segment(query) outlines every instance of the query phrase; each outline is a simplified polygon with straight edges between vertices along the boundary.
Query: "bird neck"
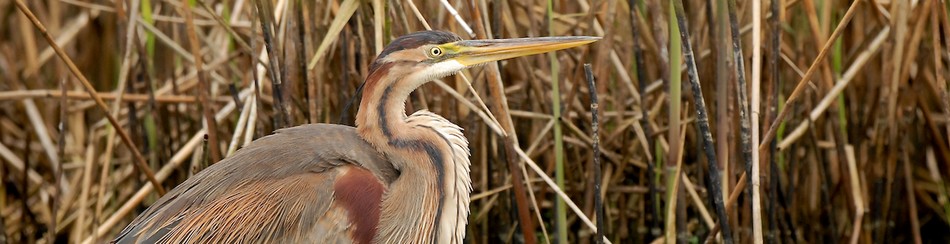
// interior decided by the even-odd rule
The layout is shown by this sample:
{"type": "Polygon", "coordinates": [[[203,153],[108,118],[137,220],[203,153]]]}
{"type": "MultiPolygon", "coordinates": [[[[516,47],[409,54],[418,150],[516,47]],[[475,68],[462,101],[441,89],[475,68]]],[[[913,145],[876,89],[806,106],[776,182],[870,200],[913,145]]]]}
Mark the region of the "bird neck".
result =
{"type": "MultiPolygon", "coordinates": [[[[439,116],[427,111],[419,111],[410,116],[406,116],[405,103],[414,87],[399,84],[410,81],[372,79],[376,72],[390,72],[385,69],[374,72],[368,79],[356,121],[358,134],[386,156],[396,169],[400,171],[400,176],[389,186],[381,204],[382,212],[375,241],[387,243],[413,243],[417,242],[452,243],[461,243],[464,236],[469,210],[468,205],[471,186],[468,144],[459,127],[439,116]]],[[[390,74],[382,77],[398,77],[390,74]]]]}

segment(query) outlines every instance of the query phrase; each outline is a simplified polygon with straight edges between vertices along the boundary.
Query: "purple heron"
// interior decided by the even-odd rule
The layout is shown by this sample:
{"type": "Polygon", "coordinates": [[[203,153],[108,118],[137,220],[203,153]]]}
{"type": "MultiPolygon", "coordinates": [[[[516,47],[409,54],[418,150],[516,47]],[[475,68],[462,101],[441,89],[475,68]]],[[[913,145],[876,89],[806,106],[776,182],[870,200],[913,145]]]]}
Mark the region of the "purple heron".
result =
{"type": "Polygon", "coordinates": [[[440,31],[424,31],[403,36],[391,42],[371,64],[356,118],[356,127],[326,124],[313,124],[278,130],[275,134],[260,138],[239,151],[189,178],[158,200],[129,224],[115,239],[117,243],[462,243],[469,212],[469,197],[472,189],[468,143],[460,127],[431,112],[419,111],[407,116],[405,109],[406,100],[412,91],[431,80],[447,76],[478,64],[574,47],[597,41],[599,37],[554,37],[484,40],[462,40],[454,34],[440,31]]]}

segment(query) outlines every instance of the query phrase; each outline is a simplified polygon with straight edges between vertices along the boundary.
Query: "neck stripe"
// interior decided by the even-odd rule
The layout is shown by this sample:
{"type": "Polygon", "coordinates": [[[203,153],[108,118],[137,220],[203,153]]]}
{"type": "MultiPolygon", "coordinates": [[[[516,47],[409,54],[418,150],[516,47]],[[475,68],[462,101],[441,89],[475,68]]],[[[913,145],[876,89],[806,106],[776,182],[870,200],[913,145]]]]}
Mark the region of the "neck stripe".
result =
{"type": "MultiPolygon", "coordinates": [[[[445,181],[444,179],[445,171],[443,163],[445,158],[442,152],[434,145],[430,142],[423,140],[407,140],[394,137],[391,130],[388,119],[388,112],[386,108],[393,90],[393,86],[391,83],[382,93],[378,104],[376,108],[378,117],[378,124],[389,146],[400,149],[404,149],[415,152],[425,151],[432,165],[436,172],[438,206],[435,218],[432,224],[432,243],[435,243],[439,236],[440,223],[444,204],[444,189],[445,181]]],[[[435,135],[439,135],[437,131],[433,131],[435,135]]]]}

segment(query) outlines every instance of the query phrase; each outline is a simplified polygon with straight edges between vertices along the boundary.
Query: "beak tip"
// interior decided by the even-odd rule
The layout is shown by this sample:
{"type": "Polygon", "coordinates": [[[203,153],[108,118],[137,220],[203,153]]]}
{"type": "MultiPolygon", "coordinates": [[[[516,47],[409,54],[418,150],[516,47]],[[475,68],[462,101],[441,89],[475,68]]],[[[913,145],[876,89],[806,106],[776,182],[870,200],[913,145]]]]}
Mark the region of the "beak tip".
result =
{"type": "Polygon", "coordinates": [[[603,37],[599,36],[577,36],[577,39],[585,44],[593,43],[599,41],[603,39],[603,37]]]}

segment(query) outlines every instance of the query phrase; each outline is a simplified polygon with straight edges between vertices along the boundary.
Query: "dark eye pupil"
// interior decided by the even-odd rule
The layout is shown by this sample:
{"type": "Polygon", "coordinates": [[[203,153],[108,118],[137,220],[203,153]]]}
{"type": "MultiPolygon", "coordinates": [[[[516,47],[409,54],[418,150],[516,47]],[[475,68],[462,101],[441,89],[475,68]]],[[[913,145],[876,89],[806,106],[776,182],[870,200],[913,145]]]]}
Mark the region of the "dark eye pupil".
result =
{"type": "Polygon", "coordinates": [[[442,52],[438,49],[433,49],[432,52],[433,54],[438,55],[442,52]]]}

